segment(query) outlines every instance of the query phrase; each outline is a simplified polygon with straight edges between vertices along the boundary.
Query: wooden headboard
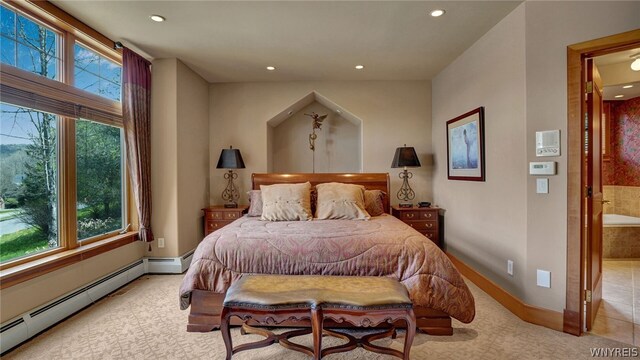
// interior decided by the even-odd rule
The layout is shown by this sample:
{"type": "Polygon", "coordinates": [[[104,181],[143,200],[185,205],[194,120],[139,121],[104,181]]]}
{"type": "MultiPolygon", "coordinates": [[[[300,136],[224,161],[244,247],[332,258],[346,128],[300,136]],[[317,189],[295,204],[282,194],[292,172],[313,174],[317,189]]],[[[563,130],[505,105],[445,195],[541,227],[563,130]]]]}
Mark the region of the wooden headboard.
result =
{"type": "Polygon", "coordinates": [[[321,183],[336,182],[362,185],[369,190],[382,190],[388,195],[384,197],[384,205],[386,213],[390,213],[390,182],[388,173],[297,173],[293,174],[271,173],[252,173],[252,189],[259,190],[261,185],[268,185],[286,183],[303,183],[308,181],[314,186],[321,183]]]}

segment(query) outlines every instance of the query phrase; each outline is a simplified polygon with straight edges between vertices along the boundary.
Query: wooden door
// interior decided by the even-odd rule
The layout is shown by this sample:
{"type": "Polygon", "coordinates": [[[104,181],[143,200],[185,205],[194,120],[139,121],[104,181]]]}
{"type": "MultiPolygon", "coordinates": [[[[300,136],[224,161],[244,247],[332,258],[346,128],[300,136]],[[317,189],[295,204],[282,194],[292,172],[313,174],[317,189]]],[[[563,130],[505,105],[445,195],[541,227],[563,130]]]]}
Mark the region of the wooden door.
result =
{"type": "Polygon", "coordinates": [[[587,332],[591,329],[602,298],[602,211],[603,207],[602,180],[602,129],[601,125],[602,117],[602,81],[595,65],[593,59],[587,59],[585,64],[586,74],[585,144],[586,182],[585,192],[586,216],[585,238],[586,242],[586,285],[586,320],[585,324],[587,332]]]}

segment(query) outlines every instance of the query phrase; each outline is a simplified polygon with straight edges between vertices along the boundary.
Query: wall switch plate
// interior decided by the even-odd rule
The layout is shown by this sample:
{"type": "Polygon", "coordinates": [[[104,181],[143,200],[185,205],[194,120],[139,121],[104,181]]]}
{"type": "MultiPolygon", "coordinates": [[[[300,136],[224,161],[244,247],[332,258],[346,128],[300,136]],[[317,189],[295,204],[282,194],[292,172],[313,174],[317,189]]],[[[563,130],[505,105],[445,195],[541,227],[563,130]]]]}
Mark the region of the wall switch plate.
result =
{"type": "Polygon", "coordinates": [[[513,262],[512,260],[508,260],[507,263],[507,271],[508,275],[514,276],[513,275],[513,262]]]}
{"type": "Polygon", "coordinates": [[[537,286],[548,288],[550,288],[550,271],[543,270],[537,269],[537,286]]]}
{"type": "Polygon", "coordinates": [[[549,179],[547,178],[537,178],[536,181],[536,193],[541,194],[548,194],[549,192],[549,179]]]}
{"type": "Polygon", "coordinates": [[[158,243],[158,248],[164,248],[165,246],[165,239],[163,238],[159,238],[157,239],[158,243]]]}

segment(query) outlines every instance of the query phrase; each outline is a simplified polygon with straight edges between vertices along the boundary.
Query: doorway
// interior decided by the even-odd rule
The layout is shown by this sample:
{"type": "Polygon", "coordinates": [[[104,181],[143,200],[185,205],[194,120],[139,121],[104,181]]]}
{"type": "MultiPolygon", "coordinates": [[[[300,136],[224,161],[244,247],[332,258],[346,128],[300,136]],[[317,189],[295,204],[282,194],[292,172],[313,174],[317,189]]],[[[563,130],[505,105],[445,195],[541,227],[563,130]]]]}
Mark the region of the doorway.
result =
{"type": "Polygon", "coordinates": [[[634,71],[630,66],[637,54],[640,58],[640,47],[594,57],[592,66],[595,73],[600,75],[601,85],[600,119],[599,176],[594,176],[594,187],[598,179],[602,188],[592,193],[595,201],[597,193],[601,193],[600,208],[602,215],[597,222],[599,229],[591,233],[600,235],[601,241],[598,253],[602,254],[602,260],[594,270],[601,270],[600,285],[602,290],[597,299],[592,298],[592,321],[586,321],[586,328],[593,334],[612,339],[632,346],[636,337],[640,346],[640,327],[634,332],[634,323],[640,324],[640,314],[637,310],[634,315],[634,302],[640,302],[640,292],[634,292],[634,273],[640,277],[640,149],[636,145],[640,139],[640,70],[634,71]]]}
{"type": "Polygon", "coordinates": [[[603,263],[602,222],[602,209],[607,199],[603,198],[602,157],[605,150],[603,139],[610,135],[602,125],[603,84],[597,70],[596,59],[603,56],[640,47],[640,30],[628,32],[569,46],[567,54],[568,64],[568,210],[567,247],[567,284],[566,305],[564,313],[564,331],[572,334],[579,335],[592,329],[599,309],[602,296],[603,263]]]}

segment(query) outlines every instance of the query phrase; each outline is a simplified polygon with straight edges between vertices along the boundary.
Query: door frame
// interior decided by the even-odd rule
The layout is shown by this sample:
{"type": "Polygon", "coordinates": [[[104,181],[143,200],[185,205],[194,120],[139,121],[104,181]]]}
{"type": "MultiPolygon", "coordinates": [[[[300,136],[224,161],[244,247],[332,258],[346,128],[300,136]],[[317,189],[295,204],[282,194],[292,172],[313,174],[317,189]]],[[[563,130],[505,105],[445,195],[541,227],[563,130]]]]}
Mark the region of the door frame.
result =
{"type": "Polygon", "coordinates": [[[584,323],[584,306],[585,294],[583,289],[585,269],[585,262],[587,258],[583,229],[585,225],[583,193],[583,184],[587,175],[583,173],[584,149],[584,138],[583,127],[585,108],[585,103],[584,58],[592,57],[625,50],[640,46],[640,29],[567,46],[567,96],[568,100],[567,135],[567,240],[566,301],[563,317],[563,331],[578,336],[583,333],[584,323]]]}

